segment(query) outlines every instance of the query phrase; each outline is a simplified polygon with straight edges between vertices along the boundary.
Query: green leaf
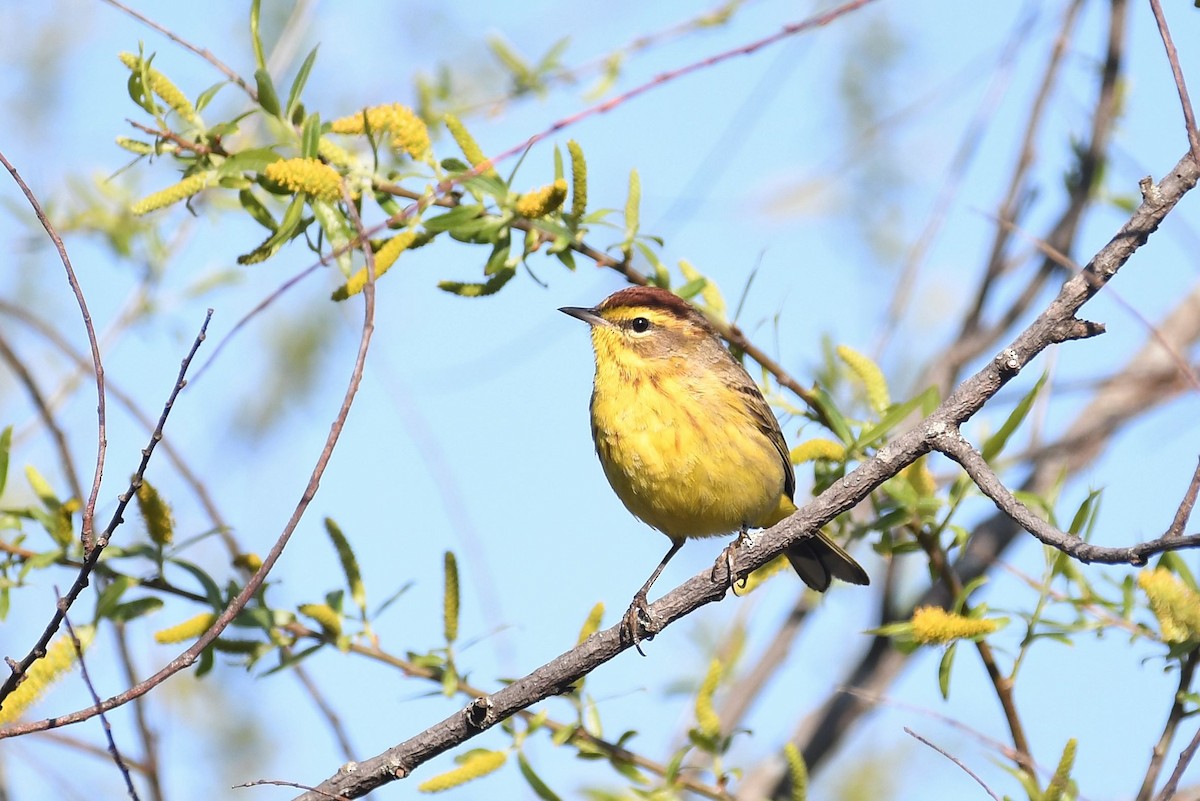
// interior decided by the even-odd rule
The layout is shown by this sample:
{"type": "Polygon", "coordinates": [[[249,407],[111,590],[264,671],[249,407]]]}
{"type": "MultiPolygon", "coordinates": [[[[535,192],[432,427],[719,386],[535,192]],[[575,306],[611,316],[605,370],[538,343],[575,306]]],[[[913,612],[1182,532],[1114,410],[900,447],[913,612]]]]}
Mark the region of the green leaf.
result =
{"type": "Polygon", "coordinates": [[[277,230],[278,224],[267,208],[253,193],[250,189],[244,189],[239,192],[239,201],[246,212],[257,222],[272,232],[277,230]]]}
{"type": "Polygon", "coordinates": [[[279,226],[273,235],[251,252],[238,257],[238,263],[243,264],[258,263],[273,255],[282,245],[301,232],[301,222],[303,218],[304,202],[304,193],[294,197],[289,205],[279,226]]]}
{"type": "Polygon", "coordinates": [[[256,67],[260,70],[264,69],[266,65],[266,61],[261,38],[259,25],[261,0],[252,0],[250,11],[250,18],[249,23],[253,49],[254,50],[256,67]]]}
{"type": "Polygon", "coordinates": [[[856,444],[860,448],[865,449],[871,447],[884,438],[897,426],[911,415],[916,409],[925,407],[931,397],[936,397],[936,389],[931,386],[922,393],[901,404],[893,404],[877,424],[862,433],[856,444]]]}
{"type": "Polygon", "coordinates": [[[0,433],[0,496],[2,496],[7,480],[7,476],[11,449],[12,431],[13,431],[11,424],[0,433]]]}
{"type": "Polygon", "coordinates": [[[510,248],[508,244],[504,244],[495,246],[485,266],[484,273],[487,276],[492,276],[497,274],[504,270],[513,267],[508,262],[510,252],[510,248]]]}
{"type": "Polygon", "coordinates": [[[707,285],[707,278],[700,277],[687,282],[674,293],[685,299],[691,299],[702,291],[707,285]]]}
{"type": "Polygon", "coordinates": [[[151,115],[157,115],[159,110],[149,89],[145,85],[142,79],[142,74],[140,70],[133,70],[130,75],[127,82],[127,90],[130,97],[137,105],[151,115]]]}
{"type": "Polygon", "coordinates": [[[206,107],[221,89],[228,85],[229,81],[222,81],[211,86],[202,92],[197,98],[194,104],[195,109],[199,113],[206,107]]]}
{"type": "Polygon", "coordinates": [[[94,615],[96,620],[112,617],[115,610],[123,593],[131,587],[136,585],[136,580],[129,576],[123,575],[118,575],[103,590],[96,604],[94,615]]]}
{"type": "Polygon", "coordinates": [[[321,125],[319,113],[313,113],[306,118],[302,129],[302,142],[301,157],[317,159],[321,134],[321,125]]]}
{"type": "Polygon", "coordinates": [[[422,223],[427,231],[435,232],[449,231],[466,223],[478,219],[483,213],[483,207],[479,205],[461,205],[443,214],[423,219],[422,223]]]}
{"type": "Polygon", "coordinates": [[[260,106],[269,114],[278,118],[281,114],[281,106],[270,75],[265,68],[258,68],[254,74],[260,106]]]}
{"type": "Polygon", "coordinates": [[[108,617],[115,622],[127,622],[141,616],[159,610],[164,604],[161,598],[154,597],[145,597],[117,605],[108,617]]]}
{"type": "Polygon", "coordinates": [[[350,593],[351,599],[366,618],[366,592],[357,560],[348,540],[333,519],[326,517],[324,523],[328,534],[338,556],[350,593]]]}
{"type": "Polygon", "coordinates": [[[628,256],[632,244],[636,237],[640,227],[640,202],[641,198],[640,177],[635,168],[630,174],[629,185],[629,192],[625,207],[625,239],[621,247],[622,251],[628,256]]]}
{"type": "Polygon", "coordinates": [[[1043,373],[1033,387],[1017,404],[1006,420],[998,430],[985,441],[981,449],[981,453],[985,461],[991,462],[995,457],[1001,453],[1012,435],[1025,419],[1032,407],[1034,401],[1047,380],[1049,373],[1043,373]]]}
{"type": "Polygon", "coordinates": [[[312,49],[302,64],[291,86],[285,111],[285,117],[290,118],[297,105],[314,63],[319,49],[319,45],[312,49]]]}
{"type": "Polygon", "coordinates": [[[948,700],[950,675],[952,665],[956,651],[957,642],[949,645],[943,655],[938,670],[938,677],[939,689],[944,700],[948,700]]]}
{"type": "Polygon", "coordinates": [[[216,171],[219,177],[238,175],[244,172],[259,174],[271,163],[280,160],[281,156],[273,150],[268,148],[250,148],[234,154],[225,160],[216,171]]]}
{"type": "Polygon", "coordinates": [[[496,274],[485,283],[477,283],[450,281],[439,281],[437,286],[442,290],[465,297],[479,297],[491,295],[499,291],[516,273],[515,268],[506,268],[496,274]]]}
{"type": "Polygon", "coordinates": [[[522,752],[518,750],[517,755],[518,765],[521,773],[531,788],[538,797],[544,801],[560,801],[560,799],[533,770],[522,752]]]}
{"type": "Polygon", "coordinates": [[[224,602],[219,585],[211,576],[197,565],[180,559],[168,559],[168,563],[177,566],[193,576],[203,589],[203,593],[209,603],[216,607],[224,607],[224,602]]]}

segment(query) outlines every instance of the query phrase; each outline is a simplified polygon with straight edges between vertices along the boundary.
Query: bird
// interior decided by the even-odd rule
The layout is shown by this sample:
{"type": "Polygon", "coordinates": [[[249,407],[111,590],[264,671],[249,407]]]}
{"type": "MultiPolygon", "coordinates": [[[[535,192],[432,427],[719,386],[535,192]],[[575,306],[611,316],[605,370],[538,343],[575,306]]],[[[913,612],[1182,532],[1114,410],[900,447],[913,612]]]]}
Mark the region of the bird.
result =
{"type": "MultiPolygon", "coordinates": [[[[602,469],[616,495],[633,515],[671,539],[670,548],[636,595],[622,620],[622,635],[640,651],[641,620],[650,620],[647,593],[686,540],[739,533],[721,557],[732,566],[732,549],[748,537],[748,529],[772,526],[794,512],[795,475],[781,427],[753,379],[726,347],[710,321],[685,299],[657,286],[632,286],[615,292],[593,308],[563,307],[558,310],[589,325],[595,360],[595,374],[590,406],[592,436],[602,469]]],[[[795,571],[808,586],[823,593],[835,578],[857,585],[869,585],[868,573],[838,545],[820,531],[791,544],[784,552],[795,571]]]]}

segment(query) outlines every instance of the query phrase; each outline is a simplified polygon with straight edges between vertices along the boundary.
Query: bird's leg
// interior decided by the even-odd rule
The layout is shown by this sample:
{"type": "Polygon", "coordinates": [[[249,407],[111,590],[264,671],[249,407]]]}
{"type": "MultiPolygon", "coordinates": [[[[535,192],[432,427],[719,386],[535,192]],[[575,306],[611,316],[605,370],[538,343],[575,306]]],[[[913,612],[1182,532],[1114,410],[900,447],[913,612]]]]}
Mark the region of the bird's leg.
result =
{"type": "Polygon", "coordinates": [[[648,592],[660,575],[669,561],[683,545],[684,540],[673,541],[671,547],[648,579],[636,594],[622,620],[622,632],[623,638],[632,643],[640,655],[645,656],[640,646],[642,619],[648,623],[652,622],[647,597],[648,592]]]}
{"type": "MultiPolygon", "coordinates": [[[[729,589],[737,595],[737,583],[734,571],[734,558],[736,550],[743,545],[748,548],[752,548],[755,543],[754,538],[747,526],[743,525],[737,538],[727,546],[714,564],[711,574],[712,581],[718,582],[719,568],[725,566],[729,589]]],[[[744,577],[741,583],[744,588],[749,577],[744,577]]]]}

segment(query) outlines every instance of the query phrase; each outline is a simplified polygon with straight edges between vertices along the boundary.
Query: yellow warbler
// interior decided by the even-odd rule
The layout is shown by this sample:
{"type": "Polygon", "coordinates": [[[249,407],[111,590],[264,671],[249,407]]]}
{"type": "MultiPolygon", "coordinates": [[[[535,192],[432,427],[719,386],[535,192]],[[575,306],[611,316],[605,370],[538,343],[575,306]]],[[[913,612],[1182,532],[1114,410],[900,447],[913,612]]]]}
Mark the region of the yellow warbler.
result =
{"type": "MultiPolygon", "coordinates": [[[[593,309],[568,307],[559,310],[589,324],[597,366],[591,403],[592,434],[599,459],[612,488],[630,512],[671,539],[671,547],[635,597],[623,621],[623,630],[636,647],[640,636],[640,618],[647,616],[647,592],[686,539],[740,532],[739,543],[750,527],[768,527],[794,513],[795,476],[781,428],[754,381],[723,345],[717,332],[703,315],[684,300],[664,289],[638,286],[618,291],[593,309]]],[[[821,532],[792,544],[785,554],[806,585],[823,592],[835,578],[863,586],[870,582],[865,570],[821,532]]]]}

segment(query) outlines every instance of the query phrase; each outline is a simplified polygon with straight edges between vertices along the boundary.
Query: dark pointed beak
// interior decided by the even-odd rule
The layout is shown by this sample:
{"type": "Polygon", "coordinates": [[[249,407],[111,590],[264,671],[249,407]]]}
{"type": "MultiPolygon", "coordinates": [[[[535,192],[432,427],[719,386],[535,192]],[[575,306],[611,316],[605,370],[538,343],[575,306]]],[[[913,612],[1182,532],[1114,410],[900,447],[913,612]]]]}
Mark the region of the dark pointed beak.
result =
{"type": "Polygon", "coordinates": [[[561,312],[585,322],[592,326],[607,326],[611,324],[598,314],[594,309],[578,307],[563,307],[558,309],[561,312]]]}

